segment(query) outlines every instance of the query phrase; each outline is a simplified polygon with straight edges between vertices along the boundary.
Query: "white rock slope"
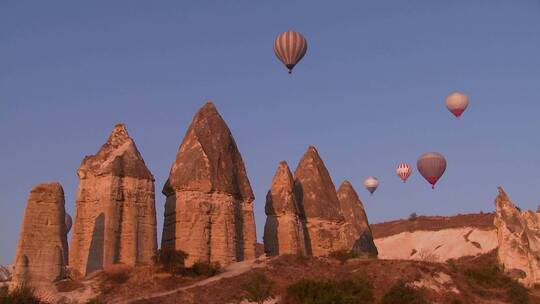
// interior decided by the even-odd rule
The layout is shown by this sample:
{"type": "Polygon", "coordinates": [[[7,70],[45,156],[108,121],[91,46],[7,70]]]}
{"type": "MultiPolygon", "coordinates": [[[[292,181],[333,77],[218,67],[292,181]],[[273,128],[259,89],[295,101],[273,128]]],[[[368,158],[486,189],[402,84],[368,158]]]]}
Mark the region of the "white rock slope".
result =
{"type": "Polygon", "coordinates": [[[474,227],[464,227],[460,228],[444,229],[436,231],[425,231],[421,230],[412,232],[405,232],[385,237],[375,239],[375,244],[379,253],[378,257],[382,259],[395,259],[437,261],[442,262],[452,258],[457,258],[465,256],[472,256],[486,253],[497,248],[498,244],[497,239],[497,233],[495,229],[485,230],[474,227]]]}

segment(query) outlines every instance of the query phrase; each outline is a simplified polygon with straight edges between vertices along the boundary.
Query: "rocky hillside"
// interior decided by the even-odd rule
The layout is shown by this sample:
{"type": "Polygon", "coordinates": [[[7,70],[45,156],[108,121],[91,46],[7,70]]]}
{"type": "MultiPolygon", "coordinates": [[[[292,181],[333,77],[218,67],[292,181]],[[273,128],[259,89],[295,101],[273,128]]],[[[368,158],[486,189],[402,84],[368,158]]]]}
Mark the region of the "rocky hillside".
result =
{"type": "MultiPolygon", "coordinates": [[[[123,270],[107,270],[98,273],[87,281],[73,284],[78,290],[62,293],[66,295],[84,295],[84,288],[91,286],[102,289],[102,294],[95,298],[106,303],[251,303],[246,300],[267,297],[275,299],[264,303],[358,303],[356,302],[340,302],[348,296],[363,303],[539,303],[540,299],[536,291],[529,292],[522,286],[509,279],[497,267],[496,252],[483,255],[458,259],[448,263],[433,263],[421,261],[406,261],[371,259],[343,259],[290,255],[268,258],[262,257],[256,260],[232,264],[215,276],[171,275],[152,267],[127,268],[123,270]],[[322,296],[339,302],[300,302],[306,298],[314,297],[320,300],[322,296]],[[392,302],[397,299],[400,301],[409,297],[418,302],[392,302]]],[[[61,283],[65,289],[70,284],[61,283]]]]}
{"type": "Polygon", "coordinates": [[[440,216],[411,216],[410,218],[372,225],[373,234],[379,253],[379,258],[388,259],[395,259],[435,261],[443,262],[451,258],[458,258],[466,256],[473,256],[489,252],[498,247],[497,232],[494,223],[494,212],[484,214],[469,214],[444,217],[440,216]]]}

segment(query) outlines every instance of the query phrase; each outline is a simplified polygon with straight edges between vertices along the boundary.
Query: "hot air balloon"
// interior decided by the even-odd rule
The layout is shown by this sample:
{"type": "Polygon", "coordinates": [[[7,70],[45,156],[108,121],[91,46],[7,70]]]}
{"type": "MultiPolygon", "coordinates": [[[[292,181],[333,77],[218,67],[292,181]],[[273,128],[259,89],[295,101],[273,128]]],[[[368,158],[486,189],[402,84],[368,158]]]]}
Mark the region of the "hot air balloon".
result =
{"type": "Polygon", "coordinates": [[[455,92],[447,96],[446,101],[446,105],[449,111],[451,112],[458,118],[460,117],[467,107],[469,102],[468,101],[468,97],[464,94],[460,92],[455,92]]]}
{"type": "Polygon", "coordinates": [[[417,162],[417,166],[418,170],[423,177],[431,184],[434,190],[435,185],[445,171],[447,163],[443,155],[439,153],[435,152],[429,152],[421,155],[417,162]]]}
{"type": "Polygon", "coordinates": [[[305,38],[300,33],[292,31],[287,31],[279,34],[275,40],[274,45],[274,51],[279,60],[286,66],[289,71],[289,74],[291,74],[294,67],[304,56],[307,50],[307,43],[305,38]]]}
{"type": "Polygon", "coordinates": [[[72,220],[71,216],[67,213],[65,213],[65,222],[66,230],[66,234],[68,234],[72,227],[72,220]]]}
{"type": "Polygon", "coordinates": [[[411,174],[412,173],[412,169],[410,165],[405,163],[401,163],[397,165],[396,171],[397,175],[401,178],[404,183],[405,183],[408,178],[411,174]]]}
{"type": "Polygon", "coordinates": [[[377,178],[372,176],[369,176],[364,182],[364,187],[372,194],[375,192],[379,184],[379,182],[377,178]]]}

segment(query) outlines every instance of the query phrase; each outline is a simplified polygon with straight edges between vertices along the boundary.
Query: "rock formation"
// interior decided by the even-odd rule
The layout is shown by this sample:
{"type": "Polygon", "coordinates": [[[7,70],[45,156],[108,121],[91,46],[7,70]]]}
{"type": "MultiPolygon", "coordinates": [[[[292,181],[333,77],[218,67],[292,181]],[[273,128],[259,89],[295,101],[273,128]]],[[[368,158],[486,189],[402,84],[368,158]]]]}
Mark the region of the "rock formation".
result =
{"type": "Polygon", "coordinates": [[[512,276],[527,286],[531,286],[540,283],[540,213],[529,211],[520,211],[510,200],[502,188],[499,188],[499,193],[495,201],[496,207],[496,215],[494,223],[497,228],[497,233],[499,245],[498,252],[498,256],[499,262],[503,265],[505,270],[512,276]]]}
{"type": "Polygon", "coordinates": [[[345,218],[345,222],[351,226],[351,229],[347,229],[349,244],[353,244],[352,249],[354,253],[369,256],[377,256],[378,252],[373,240],[372,234],[364,207],[358,196],[358,195],[349,181],[344,181],[338,189],[337,194],[343,214],[345,218]]]}
{"type": "Polygon", "coordinates": [[[58,182],[34,186],[29,195],[16,252],[13,279],[15,285],[27,284],[35,286],[51,283],[64,277],[67,260],[67,243],[65,222],[64,195],[62,187],[58,182]]]}
{"type": "Polygon", "coordinates": [[[295,194],[299,204],[301,216],[305,222],[305,234],[306,250],[308,254],[316,256],[324,256],[334,251],[345,249],[351,249],[347,236],[347,226],[341,210],[335,187],[327,170],[315,147],[310,146],[300,162],[295,172],[295,194]]]}
{"type": "Polygon", "coordinates": [[[271,189],[268,191],[266,199],[265,212],[267,216],[264,233],[264,239],[265,253],[270,256],[288,254],[305,254],[305,247],[303,223],[301,219],[297,201],[294,192],[294,180],[286,161],[281,161],[272,181],[271,189]]]}
{"type": "Polygon", "coordinates": [[[165,217],[161,247],[181,250],[189,254],[185,264],[189,265],[197,261],[211,261],[226,265],[234,262],[255,258],[256,235],[253,208],[254,197],[240,153],[228,127],[212,103],[208,101],[196,114],[183,140],[171,169],[169,177],[163,189],[163,194],[167,197],[165,207],[165,217]]]}
{"type": "Polygon", "coordinates": [[[131,265],[150,262],[157,249],[154,179],[147,167],[134,142],[130,137],[124,125],[119,123],[114,128],[108,140],[101,148],[96,155],[85,157],[77,173],[80,180],[76,202],[76,213],[73,229],[70,257],[70,266],[83,275],[116,263],[131,265]]]}
{"type": "Polygon", "coordinates": [[[1,265],[0,266],[0,283],[9,281],[10,279],[11,281],[11,272],[8,268],[1,265]]]}

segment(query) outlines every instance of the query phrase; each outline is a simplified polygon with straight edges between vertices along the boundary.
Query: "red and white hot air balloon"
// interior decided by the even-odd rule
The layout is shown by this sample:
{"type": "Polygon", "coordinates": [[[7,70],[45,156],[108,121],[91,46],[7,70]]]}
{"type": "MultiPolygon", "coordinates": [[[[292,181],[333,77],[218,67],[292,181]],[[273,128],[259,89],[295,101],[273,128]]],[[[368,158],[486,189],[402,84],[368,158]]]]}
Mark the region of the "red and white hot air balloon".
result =
{"type": "Polygon", "coordinates": [[[431,184],[434,190],[435,185],[445,171],[447,163],[443,155],[439,153],[435,152],[429,152],[421,155],[417,162],[417,166],[418,170],[423,177],[431,184]]]}
{"type": "Polygon", "coordinates": [[[299,61],[303,58],[306,53],[307,49],[307,44],[306,40],[303,35],[297,32],[291,31],[287,31],[279,34],[275,40],[274,45],[274,52],[280,61],[286,66],[289,71],[289,74],[292,74],[292,70],[299,61]]]}
{"type": "Polygon", "coordinates": [[[378,187],[379,183],[378,179],[376,177],[370,176],[364,181],[364,186],[370,193],[372,195],[378,187]]]}
{"type": "Polygon", "coordinates": [[[466,95],[460,92],[455,92],[453,93],[452,93],[446,97],[446,106],[450,112],[451,112],[458,118],[460,117],[467,107],[469,103],[468,98],[466,95]]]}
{"type": "Polygon", "coordinates": [[[405,184],[406,181],[412,173],[412,169],[410,165],[406,163],[399,163],[396,169],[396,173],[402,180],[405,184]]]}

